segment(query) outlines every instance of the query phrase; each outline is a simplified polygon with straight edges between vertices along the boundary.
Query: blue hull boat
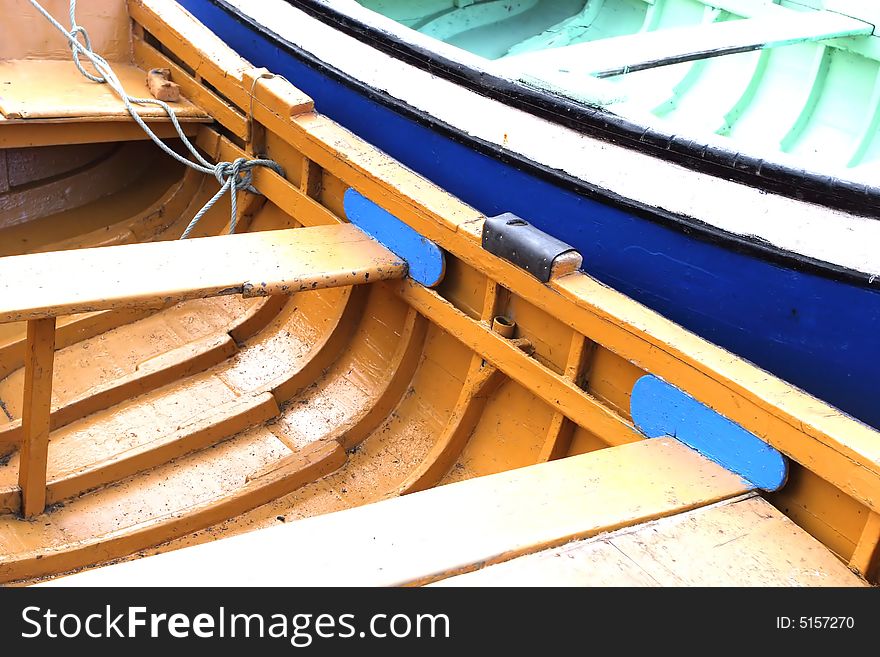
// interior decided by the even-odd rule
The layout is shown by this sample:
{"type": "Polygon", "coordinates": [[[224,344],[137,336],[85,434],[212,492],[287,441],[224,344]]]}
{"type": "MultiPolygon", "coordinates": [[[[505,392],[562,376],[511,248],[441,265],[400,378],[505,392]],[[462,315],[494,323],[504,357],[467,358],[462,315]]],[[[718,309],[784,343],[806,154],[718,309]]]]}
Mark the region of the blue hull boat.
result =
{"type": "Polygon", "coordinates": [[[330,6],[343,3],[275,0],[248,4],[221,0],[181,0],[181,4],[248,60],[279,73],[313,97],[319,110],[489,216],[511,211],[574,246],[584,257],[584,271],[701,335],[872,425],[880,427],[880,379],[876,372],[880,354],[880,268],[867,247],[877,228],[878,188],[767,160],[759,162],[708,142],[702,145],[676,140],[610,113],[504,80],[490,72],[454,62],[441,51],[436,60],[425,59],[425,50],[393,39],[394,33],[369,25],[330,6]],[[392,84],[427,89],[434,101],[416,101],[392,84]],[[479,127],[465,127],[466,118],[483,121],[479,127]],[[395,81],[376,83],[381,74],[393,75],[395,81]]]}

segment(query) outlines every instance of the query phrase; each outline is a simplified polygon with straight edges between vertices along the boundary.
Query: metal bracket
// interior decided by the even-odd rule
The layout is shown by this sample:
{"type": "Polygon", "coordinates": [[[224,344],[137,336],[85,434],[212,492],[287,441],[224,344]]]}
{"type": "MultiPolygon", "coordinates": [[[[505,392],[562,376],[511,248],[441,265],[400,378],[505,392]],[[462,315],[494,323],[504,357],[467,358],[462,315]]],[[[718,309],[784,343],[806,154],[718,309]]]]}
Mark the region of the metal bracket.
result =
{"type": "Polygon", "coordinates": [[[507,260],[530,273],[543,282],[548,282],[552,279],[578,270],[582,263],[582,257],[572,246],[545,233],[514,214],[505,213],[499,216],[487,218],[484,223],[482,233],[482,247],[491,253],[507,260]]]}

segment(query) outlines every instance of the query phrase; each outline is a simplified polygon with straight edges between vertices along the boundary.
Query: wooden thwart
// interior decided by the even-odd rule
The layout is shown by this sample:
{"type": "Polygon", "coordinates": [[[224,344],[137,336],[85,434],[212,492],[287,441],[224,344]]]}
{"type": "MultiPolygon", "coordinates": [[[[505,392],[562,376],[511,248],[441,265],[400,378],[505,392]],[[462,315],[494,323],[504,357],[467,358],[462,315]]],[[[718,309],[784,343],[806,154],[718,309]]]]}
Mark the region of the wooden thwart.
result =
{"type": "Polygon", "coordinates": [[[147,243],[8,257],[0,260],[0,323],[115,308],[162,304],[229,294],[260,296],[358,284],[404,277],[407,267],[405,262],[350,223],[167,242],[147,243]]]}
{"type": "Polygon", "coordinates": [[[157,585],[174,582],[178,585],[208,584],[216,578],[216,570],[204,564],[235,563],[241,566],[226,572],[226,585],[404,585],[425,583],[572,540],[674,514],[743,494],[749,486],[734,475],[672,439],[653,439],[453,484],[373,504],[313,518],[77,575],[58,582],[73,585],[96,584],[157,585]]]}
{"type": "MultiPolygon", "coordinates": [[[[105,121],[132,121],[122,100],[107,84],[96,83],[82,76],[70,60],[12,60],[0,62],[0,79],[4,80],[3,92],[0,98],[0,112],[8,119],[38,120],[61,119],[72,121],[98,120],[105,121]]],[[[111,65],[126,91],[134,97],[150,98],[146,72],[132,65],[115,62],[111,65]]],[[[179,121],[211,122],[213,118],[184,98],[171,103],[179,121]]],[[[139,116],[170,121],[162,108],[155,105],[135,105],[139,116]]]]}
{"type": "Polygon", "coordinates": [[[518,558],[483,569],[437,582],[439,586],[824,586],[866,587],[866,582],[855,575],[824,546],[761,497],[754,496],[723,502],[719,504],[518,558]]]}
{"type": "Polygon", "coordinates": [[[870,35],[874,29],[871,24],[836,13],[825,11],[809,11],[799,12],[790,10],[759,17],[660,30],[599,40],[509,57],[501,64],[512,71],[521,68],[537,75],[542,68],[589,75],[601,78],[694,60],[813,41],[844,37],[870,35]]]}

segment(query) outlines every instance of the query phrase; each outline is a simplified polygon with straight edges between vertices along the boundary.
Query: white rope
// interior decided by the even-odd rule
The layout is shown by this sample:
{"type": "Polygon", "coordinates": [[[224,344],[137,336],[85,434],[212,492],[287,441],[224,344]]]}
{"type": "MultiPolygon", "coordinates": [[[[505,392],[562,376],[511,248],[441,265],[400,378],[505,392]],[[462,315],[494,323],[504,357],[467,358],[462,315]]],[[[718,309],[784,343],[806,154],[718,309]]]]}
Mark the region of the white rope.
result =
{"type": "Polygon", "coordinates": [[[237,221],[237,191],[242,190],[259,193],[252,185],[252,168],[260,166],[269,168],[284,176],[281,166],[272,160],[239,158],[233,162],[219,162],[215,166],[203,157],[185,135],[173,108],[163,101],[153,98],[137,98],[129,95],[107,61],[92,50],[88,34],[84,27],[77,24],[75,18],[76,0],[70,0],[70,31],[62,25],[36,0],[29,1],[66,39],[71,49],[73,60],[80,72],[91,81],[108,85],[121,99],[128,113],[154,143],[175,160],[204,174],[213,174],[221,185],[218,191],[195,216],[182,234],[181,239],[187,238],[203,216],[225,193],[229,191],[231,209],[230,234],[235,232],[237,221]],[[134,105],[157,105],[167,114],[183,144],[194,157],[195,161],[181,155],[163,143],[136,111],[134,105]],[[79,56],[88,58],[98,75],[85,70],[79,56]],[[77,35],[82,35],[84,43],[79,42],[77,35]]]}

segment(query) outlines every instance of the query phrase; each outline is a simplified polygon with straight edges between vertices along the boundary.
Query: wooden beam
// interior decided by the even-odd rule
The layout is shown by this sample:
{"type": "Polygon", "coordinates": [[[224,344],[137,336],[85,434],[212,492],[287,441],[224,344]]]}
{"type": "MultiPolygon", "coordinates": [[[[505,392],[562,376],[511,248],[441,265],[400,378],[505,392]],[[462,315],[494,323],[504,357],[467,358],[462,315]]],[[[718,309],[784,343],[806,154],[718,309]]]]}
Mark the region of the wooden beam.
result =
{"type": "Polygon", "coordinates": [[[19,486],[21,490],[22,516],[29,517],[42,513],[46,504],[46,479],[49,435],[55,339],[55,317],[32,320],[28,322],[25,365],[24,397],[22,422],[23,434],[19,471],[19,486]]]}
{"type": "MultiPolygon", "coordinates": [[[[132,121],[121,120],[99,121],[71,121],[60,119],[34,120],[4,120],[0,117],[0,148],[22,148],[40,146],[133,141],[150,139],[141,127],[132,121]]],[[[161,139],[177,138],[176,130],[168,121],[149,120],[147,122],[155,134],[161,139]]],[[[204,123],[191,121],[181,121],[181,126],[185,135],[191,137],[197,134],[204,123]]]]}
{"type": "Polygon", "coordinates": [[[829,550],[760,496],[747,496],[577,542],[525,556],[435,583],[440,586],[555,586],[572,587],[595,586],[783,586],[808,586],[865,587],[866,583],[854,575],[829,550]]]}
{"type": "Polygon", "coordinates": [[[601,78],[690,61],[799,43],[846,37],[872,35],[874,26],[858,19],[827,11],[799,11],[790,10],[752,18],[665,29],[605,39],[524,54],[507,58],[500,64],[509,72],[521,70],[538,76],[542,70],[591,75],[601,78]]]}
{"type": "Polygon", "coordinates": [[[464,481],[339,512],[313,517],[218,541],[92,571],[57,581],[58,585],[82,585],[123,580],[133,586],[143,583],[189,585],[208,584],[217,572],[205,564],[234,563],[240,566],[225,573],[225,584],[318,586],[331,585],[361,586],[422,584],[581,538],[675,514],[741,495],[749,489],[740,478],[672,439],[655,439],[464,481]]]}
{"type": "Polygon", "coordinates": [[[350,223],[330,226],[290,229],[175,241],[126,245],[7,257],[0,260],[0,323],[114,308],[177,302],[189,299],[231,294],[263,296],[366,283],[405,276],[406,263],[350,223]]]}

